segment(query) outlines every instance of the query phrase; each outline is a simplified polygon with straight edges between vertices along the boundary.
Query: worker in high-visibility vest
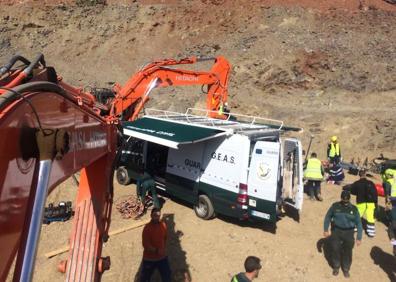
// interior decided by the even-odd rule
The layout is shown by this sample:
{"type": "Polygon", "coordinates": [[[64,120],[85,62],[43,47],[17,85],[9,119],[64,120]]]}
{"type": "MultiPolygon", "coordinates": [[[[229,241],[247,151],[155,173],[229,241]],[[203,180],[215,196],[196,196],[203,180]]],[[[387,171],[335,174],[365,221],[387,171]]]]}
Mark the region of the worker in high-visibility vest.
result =
{"type": "Polygon", "coordinates": [[[327,153],[328,159],[330,163],[338,163],[342,161],[340,146],[337,136],[333,136],[330,138],[330,142],[328,145],[327,149],[327,153]]]}
{"type": "MultiPolygon", "coordinates": [[[[387,168],[382,174],[381,172],[381,177],[383,181],[383,186],[388,185],[386,184],[388,179],[393,178],[393,174],[396,174],[396,169],[392,168],[387,168]]],[[[385,190],[385,187],[384,188],[385,190]]]]}
{"type": "Polygon", "coordinates": [[[385,172],[386,180],[384,183],[384,188],[386,204],[386,209],[391,212],[390,213],[390,224],[388,230],[392,245],[393,245],[393,252],[396,257],[396,174],[395,170],[389,169],[388,168],[385,172]]]}
{"type": "Polygon", "coordinates": [[[317,157],[317,153],[313,152],[305,165],[304,176],[304,177],[307,181],[307,182],[306,186],[311,200],[314,200],[315,198],[319,201],[323,201],[323,199],[321,195],[321,181],[323,180],[324,174],[324,170],[323,166],[321,162],[317,157]]]}
{"type": "Polygon", "coordinates": [[[378,196],[376,188],[373,182],[366,178],[366,170],[360,170],[359,173],[360,179],[351,184],[348,188],[350,189],[351,194],[356,196],[356,206],[359,212],[361,218],[365,217],[367,222],[366,227],[366,232],[369,237],[374,237],[376,232],[375,229],[375,210],[377,206],[378,196]]]}

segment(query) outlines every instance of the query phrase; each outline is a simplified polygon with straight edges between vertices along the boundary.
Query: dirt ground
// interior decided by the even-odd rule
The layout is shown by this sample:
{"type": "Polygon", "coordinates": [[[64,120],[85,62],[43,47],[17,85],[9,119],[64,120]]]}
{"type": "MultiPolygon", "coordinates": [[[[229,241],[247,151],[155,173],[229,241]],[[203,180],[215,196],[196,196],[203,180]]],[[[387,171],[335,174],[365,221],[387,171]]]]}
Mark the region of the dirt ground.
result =
{"type": "MultiPolygon", "coordinates": [[[[229,101],[232,112],[257,115],[284,120],[285,124],[305,128],[300,137],[306,149],[310,136],[314,135],[312,150],[324,159],[326,144],[331,135],[339,136],[345,161],[372,159],[381,153],[390,158],[396,158],[396,108],[394,104],[396,92],[396,6],[381,0],[270,0],[256,1],[226,0],[108,1],[109,5],[85,6],[70,5],[76,1],[0,1],[0,63],[4,64],[15,52],[32,58],[39,51],[66,81],[77,86],[110,87],[113,82],[125,83],[129,77],[145,63],[162,58],[180,58],[188,56],[225,56],[233,66],[230,78],[229,101]]],[[[330,203],[338,199],[341,188],[326,184],[323,189],[325,203],[305,201],[300,224],[287,216],[279,221],[276,234],[262,230],[269,228],[236,222],[225,218],[203,221],[198,219],[190,207],[167,200],[165,206],[170,231],[169,254],[172,268],[178,277],[184,271],[190,272],[194,281],[228,281],[232,274],[242,270],[244,257],[252,253],[262,258],[264,265],[259,281],[311,281],[334,280],[323,253],[317,251],[317,241],[321,239],[323,217],[330,203]]],[[[377,223],[377,238],[369,240],[365,235],[362,246],[355,248],[351,281],[396,281],[396,260],[390,255],[391,249],[386,236],[384,223],[377,223]]],[[[140,228],[115,236],[105,245],[104,254],[112,257],[112,268],[102,276],[104,281],[129,281],[135,277],[139,267],[142,252],[140,228]]],[[[59,281],[64,277],[56,271],[57,262],[67,254],[48,260],[42,254],[67,244],[71,222],[44,225],[35,276],[35,281],[59,281]]],[[[196,87],[154,90],[149,106],[183,112],[188,107],[202,106],[205,98],[196,87]]],[[[75,188],[71,182],[66,182],[50,195],[50,201],[73,200],[75,188]]],[[[129,224],[115,212],[111,229],[129,224]]],[[[134,192],[133,187],[117,187],[115,198],[134,192]]],[[[201,70],[209,68],[209,64],[190,68],[201,70]]]]}
{"type": "MultiPolygon", "coordinates": [[[[189,273],[193,281],[229,281],[232,275],[243,270],[243,259],[249,255],[259,256],[263,262],[263,268],[257,281],[334,281],[345,279],[341,277],[333,278],[330,267],[326,259],[326,247],[319,252],[323,231],[323,218],[331,203],[339,199],[341,187],[333,185],[322,185],[324,202],[310,201],[306,195],[299,223],[287,215],[277,222],[275,234],[270,225],[246,223],[222,217],[207,221],[198,218],[191,207],[166,198],[163,211],[169,230],[168,252],[174,281],[183,281],[184,273],[189,273]]],[[[350,281],[396,281],[396,259],[391,255],[392,251],[386,232],[386,226],[381,222],[377,222],[377,236],[373,239],[363,236],[362,245],[354,248],[353,261],[350,281]]],[[[103,281],[134,281],[139,270],[143,249],[141,243],[142,227],[111,237],[104,247],[103,256],[111,256],[111,270],[103,274],[103,281]]],[[[43,226],[34,281],[60,281],[64,279],[63,275],[55,270],[60,259],[67,259],[67,253],[50,259],[45,258],[43,254],[57,249],[67,244],[72,221],[62,223],[55,223],[43,226]]],[[[48,201],[73,200],[76,186],[68,181],[51,194],[48,201]]],[[[123,219],[114,208],[110,232],[133,223],[134,219],[123,219]]],[[[125,196],[135,194],[135,185],[121,186],[115,184],[115,201],[125,196]]],[[[354,181],[356,177],[348,175],[346,182],[354,181]]],[[[381,197],[379,204],[383,206],[384,199],[381,197]]],[[[152,281],[160,281],[158,277],[152,281]]]]}

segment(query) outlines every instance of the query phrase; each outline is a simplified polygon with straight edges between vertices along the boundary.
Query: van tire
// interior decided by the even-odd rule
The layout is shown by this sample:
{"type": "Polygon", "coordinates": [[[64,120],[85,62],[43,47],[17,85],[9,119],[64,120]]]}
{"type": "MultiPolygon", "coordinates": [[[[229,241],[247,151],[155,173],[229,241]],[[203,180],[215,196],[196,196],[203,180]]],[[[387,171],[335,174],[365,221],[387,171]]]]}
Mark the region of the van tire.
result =
{"type": "Polygon", "coordinates": [[[128,170],[124,167],[122,166],[117,168],[116,173],[117,182],[122,185],[127,185],[131,183],[131,177],[129,175],[128,170]]]}
{"type": "Polygon", "coordinates": [[[212,218],[213,216],[214,218],[214,210],[213,205],[211,201],[207,195],[199,195],[198,202],[198,204],[194,206],[194,210],[197,216],[200,218],[207,220],[212,218]]]}

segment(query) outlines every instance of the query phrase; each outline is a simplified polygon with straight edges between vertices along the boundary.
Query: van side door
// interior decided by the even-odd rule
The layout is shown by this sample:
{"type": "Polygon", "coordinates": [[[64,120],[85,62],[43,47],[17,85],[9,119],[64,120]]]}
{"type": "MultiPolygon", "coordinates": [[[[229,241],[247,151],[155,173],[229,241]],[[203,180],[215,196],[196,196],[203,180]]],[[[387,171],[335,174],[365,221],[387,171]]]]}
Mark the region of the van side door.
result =
{"type": "Polygon", "coordinates": [[[194,144],[182,145],[177,150],[170,148],[168,154],[166,172],[166,189],[168,193],[187,202],[195,204],[197,200],[197,193],[202,167],[202,156],[204,148],[204,142],[194,144]]]}

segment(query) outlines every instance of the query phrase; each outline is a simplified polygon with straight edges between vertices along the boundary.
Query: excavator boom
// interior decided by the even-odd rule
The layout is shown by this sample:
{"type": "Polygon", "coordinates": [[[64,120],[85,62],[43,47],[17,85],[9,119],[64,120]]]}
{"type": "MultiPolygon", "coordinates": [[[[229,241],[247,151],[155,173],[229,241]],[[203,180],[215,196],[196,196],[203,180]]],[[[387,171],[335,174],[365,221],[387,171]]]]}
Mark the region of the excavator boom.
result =
{"type": "MultiPolygon", "coordinates": [[[[116,125],[107,123],[105,118],[100,116],[92,106],[90,96],[82,93],[74,88],[56,80],[52,69],[42,67],[35,69],[35,74],[28,83],[23,83],[7,78],[0,80],[9,87],[1,86],[0,103],[0,255],[0,281],[5,281],[16,254],[17,256],[12,281],[32,281],[35,257],[42,221],[42,214],[47,194],[67,178],[80,171],[80,180],[75,207],[75,216],[70,244],[70,258],[62,264],[68,281],[98,281],[108,259],[101,257],[102,242],[106,239],[109,226],[112,201],[112,176],[118,135],[116,125]],[[51,143],[39,139],[40,132],[42,137],[48,137],[51,143]]],[[[15,80],[19,77],[11,75],[15,80]]]]}
{"type": "MultiPolygon", "coordinates": [[[[207,100],[207,109],[211,111],[219,111],[222,106],[227,103],[228,93],[228,82],[230,69],[230,65],[224,57],[208,58],[200,58],[192,57],[177,61],[172,59],[165,60],[149,64],[143,68],[129,79],[123,88],[116,84],[114,89],[116,93],[109,116],[116,117],[120,117],[124,113],[131,113],[121,118],[125,120],[135,120],[145,104],[149,99],[149,93],[153,88],[186,85],[208,85],[207,100]],[[207,61],[212,59],[215,62],[210,71],[206,72],[198,71],[193,71],[175,68],[171,68],[171,66],[186,64],[193,64],[197,62],[207,61]]],[[[222,113],[216,114],[212,112],[213,117],[223,118],[222,113]]]]}
{"type": "Polygon", "coordinates": [[[118,126],[119,120],[133,120],[137,118],[144,105],[149,99],[149,94],[152,88],[185,85],[207,85],[207,109],[212,111],[212,117],[225,118],[221,110],[227,101],[227,91],[230,66],[226,59],[222,57],[204,59],[193,57],[180,60],[169,59],[148,64],[128,80],[123,88],[116,83],[113,90],[105,92],[109,95],[109,103],[103,103],[94,92],[87,92],[65,83],[52,67],[47,66],[42,53],[31,61],[21,56],[14,56],[7,64],[0,68],[0,255],[0,282],[10,277],[10,267],[17,256],[13,276],[13,281],[31,281],[34,271],[34,264],[41,227],[46,197],[58,184],[80,171],[79,187],[74,207],[75,213],[70,240],[70,247],[68,260],[61,263],[60,269],[66,273],[66,281],[100,281],[101,273],[109,267],[109,259],[101,257],[102,243],[107,241],[113,195],[113,166],[117,162],[118,126]],[[214,59],[214,64],[208,72],[179,69],[173,66],[195,63],[214,59]],[[18,62],[23,64],[17,67],[13,66],[18,62]]]}

